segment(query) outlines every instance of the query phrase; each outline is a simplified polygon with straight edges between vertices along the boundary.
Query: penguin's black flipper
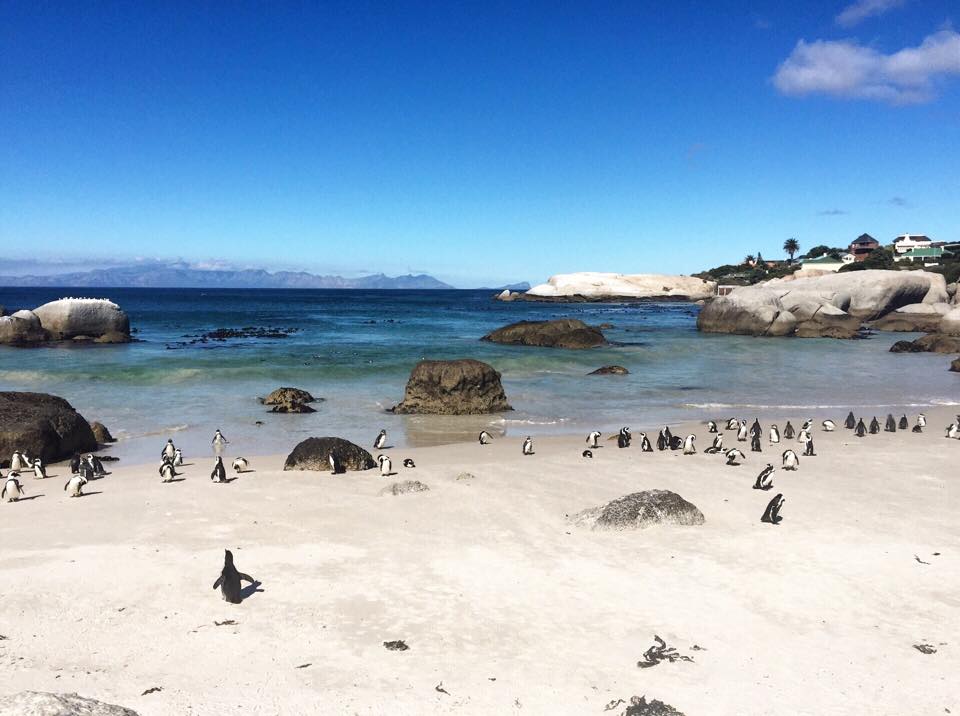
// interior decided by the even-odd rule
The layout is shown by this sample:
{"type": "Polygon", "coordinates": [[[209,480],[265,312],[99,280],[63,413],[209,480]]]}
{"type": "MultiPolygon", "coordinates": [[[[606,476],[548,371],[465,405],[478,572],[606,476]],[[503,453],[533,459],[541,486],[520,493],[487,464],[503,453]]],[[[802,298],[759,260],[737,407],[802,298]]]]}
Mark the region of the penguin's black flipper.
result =
{"type": "Polygon", "coordinates": [[[223,581],[223,575],[221,574],[217,579],[214,584],[212,588],[213,589],[215,590],[219,588],[223,581]]]}
{"type": "Polygon", "coordinates": [[[238,573],[239,580],[240,579],[246,581],[250,583],[254,583],[257,581],[250,576],[244,573],[238,573]]]}

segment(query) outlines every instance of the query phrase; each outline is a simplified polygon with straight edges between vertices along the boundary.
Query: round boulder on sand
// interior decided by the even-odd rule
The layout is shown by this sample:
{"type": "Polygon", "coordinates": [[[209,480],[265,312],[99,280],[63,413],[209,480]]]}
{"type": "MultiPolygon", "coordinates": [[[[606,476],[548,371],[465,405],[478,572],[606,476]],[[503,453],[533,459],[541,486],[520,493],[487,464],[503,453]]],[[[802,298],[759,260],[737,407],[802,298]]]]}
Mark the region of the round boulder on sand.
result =
{"type": "Polygon", "coordinates": [[[607,341],[599,329],[588,325],[577,319],[559,319],[544,321],[521,321],[498,329],[483,337],[481,340],[503,344],[574,349],[585,349],[605,345],[607,341]]]}
{"type": "Polygon", "coordinates": [[[98,444],[89,424],[66,400],[49,394],[25,392],[0,392],[0,465],[5,464],[13,452],[18,450],[32,457],[41,457],[44,463],[50,463],[72,456],[74,452],[96,451],[98,444]]]}
{"type": "Polygon", "coordinates": [[[574,523],[596,529],[612,529],[616,530],[644,528],[656,524],[671,524],[687,526],[700,525],[704,523],[704,515],[697,507],[674,492],[663,490],[648,490],[630,494],[598,507],[582,511],[571,518],[574,523]]]}
{"type": "Polygon", "coordinates": [[[499,373],[488,364],[472,359],[461,359],[446,361],[422,361],[415,366],[407,382],[403,401],[391,409],[396,414],[429,414],[452,415],[487,414],[512,410],[507,401],[499,373]]]}
{"type": "Polygon", "coordinates": [[[337,461],[345,471],[360,471],[374,468],[376,464],[369,452],[359,446],[339,437],[320,437],[306,439],[298,444],[285,460],[284,471],[303,470],[330,472],[330,458],[331,454],[335,455],[337,461]]]}
{"type": "Polygon", "coordinates": [[[0,716],[138,716],[137,712],[127,708],[79,696],[75,693],[56,693],[25,691],[0,698],[0,716]]]}

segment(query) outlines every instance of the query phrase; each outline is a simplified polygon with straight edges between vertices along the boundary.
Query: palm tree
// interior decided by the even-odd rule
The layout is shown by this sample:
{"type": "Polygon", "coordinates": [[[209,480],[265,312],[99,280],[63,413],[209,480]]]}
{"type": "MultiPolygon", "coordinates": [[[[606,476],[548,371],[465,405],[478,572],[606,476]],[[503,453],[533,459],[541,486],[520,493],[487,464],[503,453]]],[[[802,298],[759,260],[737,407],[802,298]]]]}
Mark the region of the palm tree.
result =
{"type": "Polygon", "coordinates": [[[747,265],[752,265],[755,261],[755,259],[753,255],[748,255],[744,258],[743,263],[747,265]]]}
{"type": "Polygon", "coordinates": [[[789,238],[784,242],[783,249],[785,252],[789,254],[789,259],[792,264],[794,256],[800,249],[800,245],[796,238],[789,238]]]}

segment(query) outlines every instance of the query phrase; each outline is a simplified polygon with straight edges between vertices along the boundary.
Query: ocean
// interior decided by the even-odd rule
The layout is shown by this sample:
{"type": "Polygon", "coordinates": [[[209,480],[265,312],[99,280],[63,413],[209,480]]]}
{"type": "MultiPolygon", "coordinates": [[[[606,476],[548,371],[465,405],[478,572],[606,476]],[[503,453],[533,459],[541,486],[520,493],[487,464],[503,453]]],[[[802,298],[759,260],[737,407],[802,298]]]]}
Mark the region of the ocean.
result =
{"type": "Polygon", "coordinates": [[[888,407],[960,403],[960,385],[941,354],[889,354],[892,343],[911,334],[880,333],[866,340],[776,339],[700,334],[695,329],[698,307],[690,304],[555,304],[493,301],[489,291],[97,289],[0,288],[0,303],[10,312],[69,295],[111,298],[128,313],[138,342],[119,346],[60,346],[26,349],[0,346],[0,389],[50,392],[68,399],[87,419],[103,421],[119,441],[109,452],[125,460],[154,460],[169,436],[189,455],[209,454],[213,430],[221,428],[236,450],[249,455],[285,453],[306,436],[338,435],[368,447],[381,427],[387,429],[394,446],[421,446],[475,439],[480,429],[509,436],[607,431],[626,425],[638,429],[682,420],[742,416],[748,418],[805,413],[843,418],[848,409],[885,416],[888,407]],[[500,371],[513,412],[493,416],[445,417],[391,415],[386,409],[401,400],[410,370],[419,360],[470,357],[487,362],[500,371]],[[579,351],[494,345],[478,340],[492,329],[518,320],[572,317],[593,324],[609,323],[610,347],[579,351]],[[283,385],[306,389],[323,400],[313,415],[270,415],[256,399],[283,385]],[[194,336],[217,329],[245,327],[291,329],[287,338],[239,338],[222,342],[190,343],[194,336]],[[586,376],[589,371],[613,363],[629,368],[629,376],[586,376]]]}

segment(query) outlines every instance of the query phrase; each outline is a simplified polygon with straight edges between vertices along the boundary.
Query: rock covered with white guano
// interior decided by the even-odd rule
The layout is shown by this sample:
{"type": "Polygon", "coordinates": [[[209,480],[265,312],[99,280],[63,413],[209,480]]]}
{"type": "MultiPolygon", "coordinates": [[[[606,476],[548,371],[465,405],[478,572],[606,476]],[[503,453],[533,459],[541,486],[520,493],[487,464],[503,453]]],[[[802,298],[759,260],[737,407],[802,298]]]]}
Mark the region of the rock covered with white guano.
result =
{"type": "Polygon", "coordinates": [[[107,299],[75,298],[63,298],[43,305],[34,310],[42,326],[49,333],[51,340],[66,340],[84,337],[103,342],[125,342],[130,340],[130,326],[129,317],[118,305],[107,299]]]}

